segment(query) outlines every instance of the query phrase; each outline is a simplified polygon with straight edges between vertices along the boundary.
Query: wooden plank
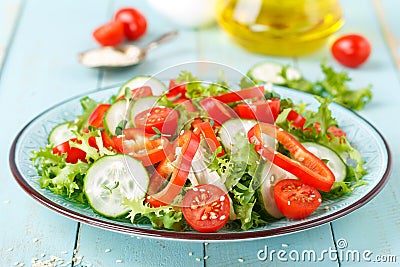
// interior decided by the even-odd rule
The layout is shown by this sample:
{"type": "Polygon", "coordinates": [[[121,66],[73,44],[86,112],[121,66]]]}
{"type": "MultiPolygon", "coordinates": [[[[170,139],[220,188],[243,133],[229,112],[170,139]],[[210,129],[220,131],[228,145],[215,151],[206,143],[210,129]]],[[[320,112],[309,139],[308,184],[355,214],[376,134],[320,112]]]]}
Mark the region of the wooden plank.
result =
{"type": "Polygon", "coordinates": [[[92,74],[78,64],[76,57],[78,51],[85,49],[91,41],[91,30],[97,17],[104,17],[107,3],[94,0],[78,3],[71,1],[32,0],[25,2],[24,10],[11,47],[7,56],[7,63],[2,70],[0,84],[0,109],[2,126],[0,148],[0,164],[3,168],[0,191],[1,200],[0,207],[1,211],[0,222],[2,229],[0,248],[1,253],[0,266],[11,266],[15,263],[28,266],[33,258],[40,260],[47,260],[53,255],[63,258],[66,262],[71,262],[75,241],[77,223],[52,212],[40,205],[20,189],[13,179],[11,173],[8,169],[8,153],[11,142],[23,125],[40,112],[58,102],[89,89],[94,89],[97,83],[97,74],[92,74]],[[91,20],[87,19],[90,12],[91,20]]]}
{"type": "Polygon", "coordinates": [[[13,31],[16,26],[16,22],[17,22],[21,7],[21,1],[19,0],[16,1],[12,0],[4,0],[0,2],[0,27],[1,31],[0,38],[0,72],[6,53],[7,49],[11,40],[13,31]]]}
{"type": "Polygon", "coordinates": [[[325,225],[312,229],[293,234],[256,240],[248,241],[225,243],[210,243],[206,245],[206,265],[211,266],[280,266],[286,264],[292,264],[296,266],[326,266],[337,266],[337,262],[333,256],[330,260],[329,256],[324,254],[323,251],[335,250],[335,247],[332,242],[332,237],[330,234],[330,224],[325,225]]]}
{"type": "Polygon", "coordinates": [[[77,257],[82,257],[82,266],[94,266],[98,267],[119,266],[143,266],[147,267],[156,266],[203,266],[203,252],[201,243],[146,238],[142,238],[123,234],[106,231],[85,225],[81,225],[81,229],[79,250],[77,257]]]}

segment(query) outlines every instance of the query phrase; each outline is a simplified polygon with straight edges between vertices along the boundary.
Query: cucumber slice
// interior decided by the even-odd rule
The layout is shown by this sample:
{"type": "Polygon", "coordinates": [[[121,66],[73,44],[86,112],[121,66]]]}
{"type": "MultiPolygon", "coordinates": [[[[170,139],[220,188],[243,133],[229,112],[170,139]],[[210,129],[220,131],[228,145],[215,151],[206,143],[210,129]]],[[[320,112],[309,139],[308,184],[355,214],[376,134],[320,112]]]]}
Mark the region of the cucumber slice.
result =
{"type": "MultiPolygon", "coordinates": [[[[247,74],[251,79],[257,82],[267,83],[271,83],[279,85],[285,84],[285,80],[281,75],[283,67],[281,64],[273,62],[263,62],[257,64],[250,69],[247,74]]],[[[290,80],[297,80],[303,77],[300,71],[292,67],[288,67],[286,71],[287,79],[290,80]]]]}
{"type": "Polygon", "coordinates": [[[134,124],[134,119],[138,113],[139,114],[141,112],[151,108],[157,106],[157,102],[159,98],[158,96],[146,96],[148,97],[144,97],[136,99],[131,105],[129,113],[129,119],[132,124],[134,124]]]}
{"type": "Polygon", "coordinates": [[[347,168],[344,162],[339,155],[329,148],[322,145],[310,142],[306,142],[301,144],[309,151],[322,160],[327,160],[327,165],[335,176],[335,182],[339,182],[343,181],[346,177],[347,173],[347,168]]]}
{"type": "Polygon", "coordinates": [[[154,95],[162,95],[163,92],[167,90],[167,88],[164,83],[157,79],[153,77],[149,76],[136,76],[121,86],[117,95],[117,97],[123,96],[125,93],[125,88],[128,87],[132,90],[133,89],[144,86],[150,86],[154,95]]]}
{"type": "Polygon", "coordinates": [[[227,151],[232,151],[232,154],[235,150],[234,144],[236,144],[237,140],[236,138],[242,138],[238,136],[241,135],[242,137],[247,139],[247,132],[258,122],[255,120],[251,120],[236,118],[227,121],[223,123],[221,128],[220,129],[218,134],[220,138],[220,140],[222,144],[227,151]]]}
{"type": "Polygon", "coordinates": [[[54,144],[52,145],[56,146],[69,140],[75,137],[75,136],[72,131],[78,129],[74,126],[70,128],[69,126],[70,122],[66,122],[58,125],[53,128],[50,133],[48,139],[49,144],[54,144]]]}
{"type": "Polygon", "coordinates": [[[88,170],[84,180],[84,192],[92,209],[102,215],[111,218],[115,218],[124,215],[128,212],[128,208],[121,205],[123,198],[132,199],[144,198],[148,188],[149,182],[149,175],[141,162],[129,156],[120,155],[105,156],[94,162],[88,170]]]}
{"type": "Polygon", "coordinates": [[[277,166],[268,161],[266,161],[263,166],[261,174],[261,185],[258,189],[258,199],[261,203],[267,213],[272,217],[278,219],[283,217],[283,214],[279,210],[276,205],[274,198],[274,188],[275,184],[284,179],[297,179],[295,176],[289,173],[277,166]]]}
{"type": "Polygon", "coordinates": [[[119,123],[123,120],[128,120],[128,112],[129,102],[125,99],[121,99],[116,102],[109,108],[104,117],[104,126],[107,131],[112,135],[115,135],[115,130],[119,123]]]}

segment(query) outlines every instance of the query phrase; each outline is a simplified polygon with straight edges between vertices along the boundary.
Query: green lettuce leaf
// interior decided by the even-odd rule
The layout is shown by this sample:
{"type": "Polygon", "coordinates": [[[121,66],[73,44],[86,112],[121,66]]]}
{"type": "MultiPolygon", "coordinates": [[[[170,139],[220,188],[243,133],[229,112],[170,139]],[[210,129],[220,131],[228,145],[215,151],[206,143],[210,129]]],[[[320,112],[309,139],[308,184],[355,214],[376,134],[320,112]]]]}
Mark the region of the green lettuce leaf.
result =
{"type": "Polygon", "coordinates": [[[31,160],[36,168],[40,177],[38,180],[42,188],[47,188],[56,194],[77,198],[78,200],[82,200],[83,178],[89,166],[86,162],[79,162],[75,164],[70,164],[65,161],[65,156],[54,155],[52,152],[52,147],[49,145],[34,152],[31,160]]]}
{"type": "Polygon", "coordinates": [[[139,218],[143,216],[148,218],[154,228],[161,229],[182,230],[184,224],[183,219],[182,213],[180,210],[176,210],[171,206],[163,206],[155,208],[149,206],[149,204],[144,202],[144,199],[127,199],[125,198],[121,204],[125,206],[130,210],[128,217],[132,223],[138,222],[139,218]]]}

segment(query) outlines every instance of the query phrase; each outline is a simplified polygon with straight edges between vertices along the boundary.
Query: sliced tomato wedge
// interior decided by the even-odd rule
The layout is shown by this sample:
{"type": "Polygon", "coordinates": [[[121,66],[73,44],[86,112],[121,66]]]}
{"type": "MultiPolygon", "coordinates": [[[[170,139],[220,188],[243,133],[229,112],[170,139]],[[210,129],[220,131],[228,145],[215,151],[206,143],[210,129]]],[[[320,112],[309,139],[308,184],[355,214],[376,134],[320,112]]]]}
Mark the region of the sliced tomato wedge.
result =
{"type": "MultiPolygon", "coordinates": [[[[346,136],[346,132],[341,129],[337,127],[332,125],[327,130],[327,132],[332,134],[333,136],[338,137],[342,137],[346,136]]],[[[314,123],[313,127],[315,128],[318,133],[321,132],[321,128],[319,123],[314,123]]]]}
{"type": "MultiPolygon", "coordinates": [[[[151,96],[153,95],[152,90],[150,86],[141,86],[143,87],[136,88],[131,90],[131,99],[134,100],[143,97],[147,96],[151,96]]],[[[123,95],[119,97],[118,100],[126,98],[125,97],[125,95],[123,95]]]]}
{"type": "Polygon", "coordinates": [[[228,120],[233,118],[237,118],[238,116],[230,107],[223,103],[218,100],[211,97],[208,97],[200,101],[200,104],[210,117],[212,119],[219,124],[221,124],[228,120]]]}
{"type": "Polygon", "coordinates": [[[279,115],[280,109],[280,99],[270,99],[268,100],[258,100],[251,103],[241,103],[236,106],[235,109],[238,114],[240,118],[249,119],[255,119],[262,122],[273,123],[279,115]]]}
{"type": "Polygon", "coordinates": [[[156,107],[149,109],[137,114],[135,118],[134,117],[136,127],[140,128],[144,128],[147,133],[156,134],[154,128],[157,128],[162,134],[169,135],[173,135],[177,129],[178,123],[178,117],[179,115],[177,111],[171,108],[163,107],[156,107]]]}
{"type": "Polygon", "coordinates": [[[104,115],[111,106],[111,104],[100,104],[94,109],[90,116],[88,121],[90,126],[100,128],[104,127],[103,123],[103,119],[104,115]]]}
{"type": "Polygon", "coordinates": [[[322,201],[321,196],[317,189],[304,183],[301,181],[293,179],[285,179],[278,182],[274,187],[274,198],[276,205],[279,210],[285,217],[293,219],[302,219],[307,217],[319,207],[322,201]]]}
{"type": "MultiPolygon", "coordinates": [[[[68,163],[76,164],[79,160],[83,162],[86,162],[86,152],[80,149],[75,147],[71,147],[70,145],[71,141],[73,143],[79,142],[77,138],[73,138],[52,148],[52,153],[58,155],[62,155],[67,154],[66,161],[68,163]]],[[[94,138],[90,140],[89,139],[89,144],[93,147],[97,147],[96,143],[94,138]]]]}
{"type": "Polygon", "coordinates": [[[158,192],[154,194],[148,194],[146,200],[151,206],[155,207],[164,206],[172,202],[181,191],[182,187],[185,183],[188,177],[192,161],[194,157],[199,146],[200,140],[199,136],[190,131],[186,131],[178,137],[177,146],[181,148],[179,153],[175,154],[172,162],[174,167],[172,172],[171,177],[167,185],[158,192]]]}
{"type": "MultiPolygon", "coordinates": [[[[205,140],[213,153],[216,149],[221,146],[221,145],[210,123],[211,122],[205,121],[205,122],[198,123],[196,127],[198,127],[205,140]]],[[[222,152],[218,154],[218,156],[222,156],[226,153],[223,151],[222,152]]]]}
{"type": "Polygon", "coordinates": [[[291,122],[291,124],[293,127],[303,129],[304,126],[306,122],[306,120],[302,115],[297,112],[293,110],[292,110],[288,113],[287,120],[291,122]]]}
{"type": "Polygon", "coordinates": [[[184,83],[177,83],[175,79],[171,79],[169,83],[169,88],[167,94],[166,93],[167,98],[171,99],[176,97],[180,94],[179,99],[187,99],[186,96],[186,84],[184,83]]]}
{"type": "Polygon", "coordinates": [[[121,136],[115,136],[113,139],[114,145],[117,151],[124,154],[127,154],[141,161],[144,166],[148,166],[153,165],[165,159],[168,154],[172,152],[172,147],[168,139],[164,137],[160,137],[156,139],[152,140],[151,138],[153,135],[145,133],[144,129],[132,128],[125,128],[121,136]]]}
{"type": "Polygon", "coordinates": [[[310,152],[291,135],[282,129],[274,125],[262,122],[255,125],[248,133],[248,138],[250,142],[256,144],[255,148],[258,153],[265,158],[283,169],[293,174],[305,183],[318,189],[327,192],[330,190],[335,180],[335,176],[323,161],[310,152]],[[284,146],[290,152],[292,159],[276,151],[272,148],[264,146],[263,135],[265,135],[274,138],[284,146]]]}
{"type": "Polygon", "coordinates": [[[246,99],[250,99],[255,98],[260,99],[264,97],[264,90],[265,92],[264,86],[255,86],[257,87],[248,88],[224,94],[218,96],[214,96],[213,98],[221,102],[226,103],[230,103],[240,101],[242,101],[246,99]]]}
{"type": "Polygon", "coordinates": [[[176,100],[172,103],[179,105],[183,105],[187,111],[191,112],[195,112],[197,111],[196,107],[195,107],[190,99],[182,98],[180,98],[176,100]]]}
{"type": "Polygon", "coordinates": [[[225,192],[217,186],[210,184],[202,184],[204,185],[199,185],[189,190],[185,195],[182,202],[182,211],[185,219],[192,228],[200,232],[214,232],[222,228],[226,223],[230,214],[230,202],[229,198],[225,192]]]}

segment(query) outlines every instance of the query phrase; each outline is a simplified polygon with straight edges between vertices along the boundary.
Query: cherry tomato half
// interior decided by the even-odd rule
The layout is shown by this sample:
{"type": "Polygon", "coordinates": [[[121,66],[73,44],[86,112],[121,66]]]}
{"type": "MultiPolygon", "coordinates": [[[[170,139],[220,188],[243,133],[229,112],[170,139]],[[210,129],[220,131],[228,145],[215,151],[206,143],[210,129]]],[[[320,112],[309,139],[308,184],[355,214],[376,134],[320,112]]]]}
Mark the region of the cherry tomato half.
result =
{"type": "Polygon", "coordinates": [[[153,128],[157,128],[163,134],[169,135],[173,135],[177,129],[178,123],[178,116],[179,116],[177,111],[171,108],[163,107],[155,107],[144,111],[136,115],[135,119],[135,126],[139,128],[144,128],[147,133],[154,134],[156,133],[153,128]]]}
{"type": "Polygon", "coordinates": [[[202,184],[204,185],[199,185],[189,190],[185,195],[182,202],[182,211],[185,219],[191,227],[200,232],[214,232],[222,228],[226,223],[230,214],[230,202],[229,198],[225,192],[217,186],[210,184],[202,184]]]}
{"type": "Polygon", "coordinates": [[[137,9],[131,8],[123,8],[119,10],[115,13],[114,19],[115,21],[123,23],[123,28],[125,36],[127,39],[132,41],[138,39],[144,35],[146,31],[147,27],[147,21],[143,14],[139,11],[137,9]]]}
{"type": "Polygon", "coordinates": [[[111,21],[99,27],[93,32],[93,36],[98,43],[103,46],[117,46],[123,42],[124,38],[124,26],[122,22],[116,21],[111,21]]]}
{"type": "Polygon", "coordinates": [[[371,52],[371,46],[367,39],[360,35],[354,34],[348,34],[350,35],[345,35],[337,39],[333,44],[331,48],[331,52],[336,60],[343,65],[348,67],[355,68],[359,66],[365,62],[368,58],[371,52]]]}
{"type": "Polygon", "coordinates": [[[285,179],[278,182],[274,187],[274,199],[277,206],[280,211],[285,217],[295,219],[302,219],[308,216],[318,208],[322,201],[320,193],[315,188],[305,184],[299,180],[291,179],[285,179]]]}

